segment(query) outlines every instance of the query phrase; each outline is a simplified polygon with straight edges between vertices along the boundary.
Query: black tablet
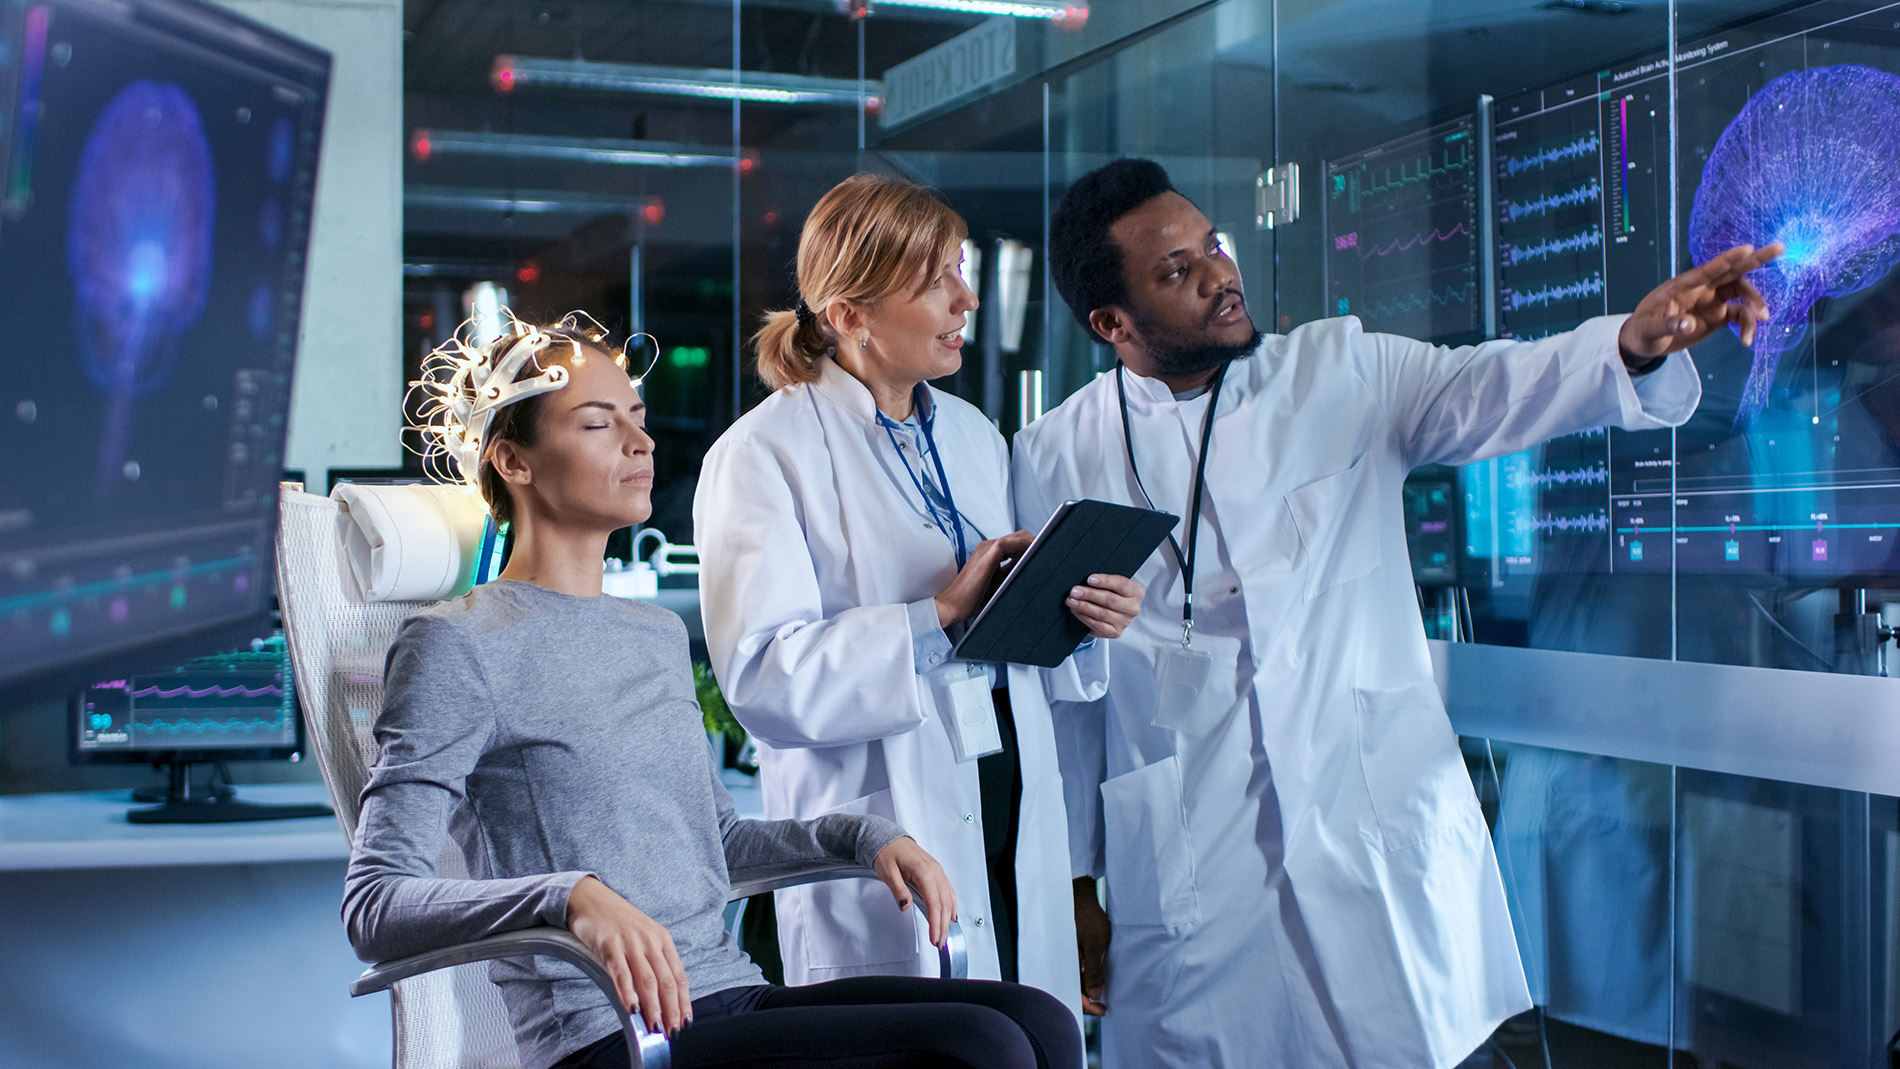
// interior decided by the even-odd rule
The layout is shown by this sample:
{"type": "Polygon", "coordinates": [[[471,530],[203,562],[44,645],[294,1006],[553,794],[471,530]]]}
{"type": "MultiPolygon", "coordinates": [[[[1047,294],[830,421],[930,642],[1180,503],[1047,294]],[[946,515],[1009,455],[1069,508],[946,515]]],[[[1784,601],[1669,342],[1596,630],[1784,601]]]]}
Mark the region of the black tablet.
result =
{"type": "Polygon", "coordinates": [[[955,645],[952,655],[965,660],[1018,663],[1055,668],[1089,637],[1088,628],[1066,606],[1068,591],[1094,574],[1133,575],[1179,522],[1173,514],[1090,499],[1065,503],[1054,513],[955,645]]]}

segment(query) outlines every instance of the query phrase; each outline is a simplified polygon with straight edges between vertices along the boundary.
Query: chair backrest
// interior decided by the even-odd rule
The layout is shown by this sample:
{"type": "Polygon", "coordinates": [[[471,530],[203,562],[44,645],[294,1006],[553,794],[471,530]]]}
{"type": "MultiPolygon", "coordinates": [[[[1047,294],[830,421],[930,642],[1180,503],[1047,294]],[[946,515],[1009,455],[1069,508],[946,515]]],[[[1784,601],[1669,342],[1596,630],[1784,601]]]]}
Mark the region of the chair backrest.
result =
{"type": "MultiPolygon", "coordinates": [[[[347,593],[340,550],[342,517],[335,501],[285,485],[281,497],[281,523],[277,547],[279,598],[306,732],[346,838],[353,840],[359,813],[360,794],[377,751],[372,728],[382,705],[384,660],[401,622],[429,602],[361,602],[347,593]]],[[[497,988],[487,978],[487,965],[476,963],[402,980],[391,991],[395,1069],[519,1069],[519,1060],[511,1026],[497,988]]],[[[437,861],[438,875],[465,878],[467,867],[458,847],[450,841],[437,861]]]]}

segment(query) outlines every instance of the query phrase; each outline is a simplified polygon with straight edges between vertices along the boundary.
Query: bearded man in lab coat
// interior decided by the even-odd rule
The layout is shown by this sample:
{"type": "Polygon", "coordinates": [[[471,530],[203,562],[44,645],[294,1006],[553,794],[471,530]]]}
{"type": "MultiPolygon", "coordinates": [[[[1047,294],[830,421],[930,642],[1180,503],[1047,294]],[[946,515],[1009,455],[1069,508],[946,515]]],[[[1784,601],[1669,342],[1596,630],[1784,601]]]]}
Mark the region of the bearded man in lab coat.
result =
{"type": "Polygon", "coordinates": [[[1108,697],[1058,709],[1056,726],[1068,800],[1085,1000],[1102,1015],[1106,1069],[1164,1066],[1413,1069],[1455,1066],[1530,1002],[1491,843],[1435,684],[1410,576],[1402,518],[1401,482],[1416,465],[1473,462],[1605,423],[1641,430],[1679,425],[1695,411],[1701,388],[1685,348],[1731,322],[1748,342],[1768,310],[1743,276],[1780,250],[1737,248],[1658,287],[1628,316],[1601,317],[1551,339],[1449,348],[1364,331],[1354,316],[1313,322],[1280,337],[1255,330],[1236,270],[1208,221],[1150,161],[1120,160],[1081,178],[1052,217],[1050,259],[1057,288],[1087,330],[1114,348],[1120,363],[1015,437],[1013,478],[1018,524],[1034,530],[1066,499],[1092,498],[1155,507],[1183,516],[1174,536],[1136,575],[1148,593],[1136,622],[1112,647],[1108,697]],[[1095,877],[1107,876],[1107,915],[1096,902],[1095,877]]]}

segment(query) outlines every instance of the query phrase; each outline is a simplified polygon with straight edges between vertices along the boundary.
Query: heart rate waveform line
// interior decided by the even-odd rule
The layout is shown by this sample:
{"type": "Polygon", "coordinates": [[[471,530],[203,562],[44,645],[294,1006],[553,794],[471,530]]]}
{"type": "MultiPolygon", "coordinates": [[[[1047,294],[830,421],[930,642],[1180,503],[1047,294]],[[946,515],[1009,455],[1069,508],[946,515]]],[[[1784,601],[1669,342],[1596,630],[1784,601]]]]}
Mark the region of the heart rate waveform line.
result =
{"type": "Polygon", "coordinates": [[[1543,488],[1594,485],[1602,485],[1608,481],[1608,469],[1603,464],[1575,469],[1561,469],[1526,473],[1522,479],[1522,485],[1531,485],[1543,488]]]}
{"type": "Polygon", "coordinates": [[[1443,149],[1442,162],[1429,152],[1410,162],[1384,166],[1381,177],[1373,178],[1371,163],[1355,169],[1358,173],[1335,175],[1333,195],[1346,194],[1350,211],[1359,212],[1364,201],[1373,201],[1412,191],[1414,186],[1442,178],[1451,178],[1466,170],[1472,163],[1468,143],[1462,140],[1443,149]]]}
{"type": "Polygon", "coordinates": [[[1447,286],[1442,290],[1434,290],[1421,294],[1415,293],[1385,300],[1369,306],[1360,312],[1363,319],[1376,319],[1411,312],[1429,311],[1434,306],[1441,307],[1469,302],[1472,286],[1468,284],[1464,286],[1447,286]]]}
{"type": "Polygon", "coordinates": [[[1468,238],[1472,236],[1471,231],[1461,222],[1456,224],[1448,231],[1435,228],[1428,232],[1414,234],[1409,237],[1396,239],[1382,246],[1378,246],[1358,252],[1360,260],[1365,260],[1374,257],[1385,257],[1423,245],[1446,242],[1460,236],[1468,238]]]}
{"type": "Polygon", "coordinates": [[[1603,294],[1604,284],[1601,274],[1594,274],[1586,278],[1570,283],[1548,285],[1526,292],[1511,291],[1508,296],[1508,307],[1513,311],[1524,308],[1549,304],[1553,302],[1603,294]]]}
{"type": "Polygon", "coordinates": [[[1505,177],[1514,177],[1523,172],[1544,170],[1548,165],[1571,159],[1580,159],[1597,153],[1601,147],[1596,131],[1591,131],[1565,144],[1554,146],[1523,156],[1501,156],[1499,162],[1505,177]]]}
{"type": "Polygon", "coordinates": [[[1505,255],[1508,263],[1513,266],[1547,259],[1554,255],[1600,248],[1603,242],[1603,235],[1600,227],[1592,226],[1586,230],[1558,238],[1548,238],[1531,245],[1523,246],[1505,243],[1505,255]]]}
{"type": "Polygon", "coordinates": [[[215,685],[202,688],[193,688],[188,685],[167,689],[155,685],[130,692],[130,698],[150,698],[171,699],[183,697],[194,699],[210,697],[242,697],[249,698],[269,696],[281,697],[283,693],[281,687],[270,685],[254,688],[241,686],[221,687],[215,685]]]}
{"type": "Polygon", "coordinates": [[[1534,518],[1530,525],[1537,531],[1547,534],[1572,533],[1602,533],[1608,531],[1610,524],[1607,514],[1599,512],[1589,514],[1572,516],[1549,514],[1534,518]]]}
{"type": "Polygon", "coordinates": [[[183,734],[202,735],[214,733],[247,734],[268,732],[277,733],[282,729],[283,721],[281,717],[267,719],[260,717],[240,718],[232,717],[221,720],[208,717],[171,720],[138,718],[134,725],[139,731],[179,735],[183,734]]]}
{"type": "Polygon", "coordinates": [[[1546,214],[1554,209],[1598,202],[1601,196],[1601,184],[1595,179],[1591,179],[1565,192],[1549,194],[1525,201],[1504,200],[1502,207],[1507,221],[1515,222],[1527,216],[1546,214]]]}

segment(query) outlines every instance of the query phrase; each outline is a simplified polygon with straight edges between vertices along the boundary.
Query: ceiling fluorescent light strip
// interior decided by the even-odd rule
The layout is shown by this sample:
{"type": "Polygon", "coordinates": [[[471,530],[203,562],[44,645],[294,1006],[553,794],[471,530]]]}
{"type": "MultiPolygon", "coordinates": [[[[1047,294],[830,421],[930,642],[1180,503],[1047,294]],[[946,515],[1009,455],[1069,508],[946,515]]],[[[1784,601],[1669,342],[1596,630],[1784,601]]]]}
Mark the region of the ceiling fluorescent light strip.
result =
{"type": "Polygon", "coordinates": [[[1019,0],[870,0],[870,7],[873,13],[880,8],[894,7],[927,9],[969,14],[1051,20],[1067,25],[1079,25],[1086,21],[1089,11],[1087,6],[1056,3],[1036,3],[1019,0]]]}
{"type": "Polygon", "coordinates": [[[567,214],[590,215],[634,212],[638,206],[634,199],[555,191],[523,191],[511,192],[443,187],[409,186],[404,192],[404,204],[409,208],[527,214],[567,214]]]}
{"type": "MultiPolygon", "coordinates": [[[[419,162],[450,155],[552,160],[638,166],[730,168],[734,162],[733,155],[690,152],[691,146],[632,140],[567,138],[537,135],[416,129],[411,141],[412,154],[419,162]]],[[[750,169],[751,159],[742,156],[738,161],[743,169],[750,169]]]]}
{"type": "Polygon", "coordinates": [[[736,82],[730,70],[678,68],[498,55],[491,70],[491,83],[498,92],[508,93],[524,87],[651,95],[666,95],[765,103],[857,106],[862,98],[866,106],[875,107],[882,87],[876,81],[861,83],[853,79],[839,79],[741,71],[736,82]]]}

